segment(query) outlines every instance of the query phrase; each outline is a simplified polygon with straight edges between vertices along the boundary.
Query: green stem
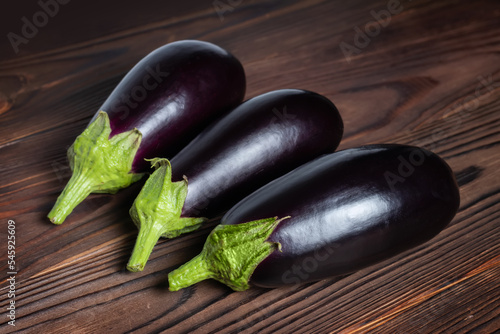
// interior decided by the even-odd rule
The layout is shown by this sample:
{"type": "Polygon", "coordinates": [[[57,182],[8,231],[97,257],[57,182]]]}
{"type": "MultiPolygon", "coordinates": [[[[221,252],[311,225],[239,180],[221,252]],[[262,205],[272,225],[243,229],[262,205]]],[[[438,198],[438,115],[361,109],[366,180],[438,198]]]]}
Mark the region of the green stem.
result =
{"type": "Polygon", "coordinates": [[[168,275],[170,290],[176,291],[208,278],[213,278],[225,284],[236,291],[243,291],[249,288],[249,280],[255,269],[264,259],[276,250],[282,250],[279,242],[266,241],[280,222],[290,217],[279,218],[273,217],[240,224],[230,225],[219,225],[210,233],[200,254],[179,268],[168,275]]]}
{"type": "Polygon", "coordinates": [[[201,254],[199,254],[190,261],[180,267],[172,272],[168,274],[169,286],[169,291],[177,291],[183,288],[185,288],[202,281],[206,279],[213,278],[213,275],[209,269],[207,263],[201,254]]]}
{"type": "Polygon", "coordinates": [[[73,173],[71,177],[63,191],[58,198],[55,205],[48,215],[51,222],[59,226],[73,210],[80,203],[91,193],[91,186],[87,178],[86,178],[80,174],[73,173]]]}
{"type": "Polygon", "coordinates": [[[162,228],[160,224],[142,224],[131,256],[127,265],[127,270],[134,272],[142,271],[143,270],[150,255],[154,247],[160,238],[163,233],[162,228]]]}
{"type": "Polygon", "coordinates": [[[118,134],[110,138],[111,129],[107,113],[101,111],[96,118],[75,141],[68,151],[68,158],[73,175],[56,202],[48,217],[55,224],[61,224],[77,205],[83,201],[90,193],[116,193],[119,189],[127,187],[141,178],[144,174],[135,174],[131,172],[132,164],[140,144],[142,135],[137,129],[118,134]]]}
{"type": "Polygon", "coordinates": [[[187,194],[187,180],[183,180],[178,182],[172,182],[171,177],[171,168],[169,160],[156,158],[151,160],[152,164],[156,169],[148,179],[135,200],[130,210],[130,216],[140,231],[130,259],[126,269],[136,272],[143,270],[154,247],[160,237],[173,238],[183,233],[187,233],[196,229],[206,220],[205,218],[191,217],[181,217],[182,210],[187,194]]]}

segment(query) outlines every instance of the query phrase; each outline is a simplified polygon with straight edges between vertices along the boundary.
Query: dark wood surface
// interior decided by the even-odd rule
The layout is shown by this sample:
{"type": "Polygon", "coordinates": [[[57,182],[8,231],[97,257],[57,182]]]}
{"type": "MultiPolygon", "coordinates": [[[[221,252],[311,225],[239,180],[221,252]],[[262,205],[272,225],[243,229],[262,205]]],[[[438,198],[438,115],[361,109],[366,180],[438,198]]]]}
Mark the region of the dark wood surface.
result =
{"type": "Polygon", "coordinates": [[[23,16],[31,21],[41,6],[34,0],[4,4],[0,21],[0,260],[0,332],[41,333],[159,333],[398,333],[491,333],[500,328],[500,7],[499,1],[309,1],[219,0],[226,11],[217,13],[212,0],[196,1],[71,1],[59,7],[59,11],[15,54],[7,33],[22,34],[23,16]],[[137,233],[127,211],[140,188],[141,182],[115,195],[93,195],[77,208],[62,226],[51,225],[46,216],[70,175],[65,152],[121,78],[143,55],[168,42],[189,38],[210,41],[231,51],[243,62],[248,78],[247,98],[278,88],[303,88],[323,94],[336,103],[346,124],[341,149],[372,143],[403,143],[423,146],[441,155],[455,171],[460,185],[461,205],[457,216],[443,232],[426,244],[343,278],[273,289],[254,288],[238,293],[212,280],[178,292],[168,292],[167,273],[198,253],[213,224],[194,233],[171,240],[162,240],[156,247],[144,273],[130,273],[124,270],[137,233]],[[8,219],[16,222],[16,327],[7,325],[8,285],[7,248],[8,219]],[[373,14],[389,8],[394,12],[375,23],[373,14]],[[351,48],[353,53],[347,58],[341,48],[351,48]],[[356,37],[368,29],[369,37],[356,37]]]}

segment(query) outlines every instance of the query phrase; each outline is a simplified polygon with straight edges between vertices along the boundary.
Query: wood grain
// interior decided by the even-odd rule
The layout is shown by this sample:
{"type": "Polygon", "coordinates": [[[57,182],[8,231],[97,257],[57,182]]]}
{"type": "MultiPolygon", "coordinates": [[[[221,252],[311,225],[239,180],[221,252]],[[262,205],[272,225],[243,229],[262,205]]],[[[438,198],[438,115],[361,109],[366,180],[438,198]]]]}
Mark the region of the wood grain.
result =
{"type": "MultiPolygon", "coordinates": [[[[317,333],[492,333],[500,329],[500,81],[500,4],[496,1],[401,1],[390,21],[378,20],[379,29],[348,61],[339,46],[343,42],[354,46],[358,27],[362,31],[375,20],[371,11],[384,11],[395,1],[232,1],[233,9],[219,16],[211,1],[137,1],[105,2],[91,1],[62,4],[57,14],[15,53],[6,37],[0,43],[0,294],[1,332],[38,333],[317,333]],[[243,63],[248,79],[247,98],[281,87],[313,90],[330,98],[338,106],[345,123],[345,135],[340,148],[386,142],[420,145],[440,154],[452,166],[460,185],[461,207],[453,222],[433,240],[398,256],[345,277],[274,289],[253,288],[239,294],[214,281],[206,281],[179,292],[168,292],[167,273],[197,254],[216,221],[193,233],[158,243],[144,272],[131,274],[124,269],[137,233],[127,211],[141,186],[141,182],[115,195],[93,195],[80,205],[62,226],[53,226],[45,217],[70,176],[65,152],[116,84],[136,62],[153,49],[168,42],[187,38],[207,40],[232,51],[243,63]],[[7,325],[8,286],[7,277],[7,220],[16,221],[16,328],[7,325]]],[[[1,13],[1,34],[21,33],[22,16],[29,18],[41,8],[35,0],[1,13]]]]}

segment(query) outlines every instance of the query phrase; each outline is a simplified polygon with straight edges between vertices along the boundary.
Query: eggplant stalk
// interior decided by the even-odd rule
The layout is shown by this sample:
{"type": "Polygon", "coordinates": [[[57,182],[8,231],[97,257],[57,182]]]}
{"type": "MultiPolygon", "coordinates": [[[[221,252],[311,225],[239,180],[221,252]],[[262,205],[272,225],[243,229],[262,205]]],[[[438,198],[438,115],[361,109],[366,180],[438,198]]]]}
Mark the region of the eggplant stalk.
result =
{"type": "Polygon", "coordinates": [[[134,272],[142,271],[155,245],[160,237],[169,238],[173,238],[181,234],[196,230],[207,219],[201,217],[189,218],[180,217],[188,189],[186,177],[182,181],[172,182],[172,175],[170,163],[167,159],[156,158],[149,160],[156,169],[146,182],[144,186],[134,202],[130,210],[130,215],[138,228],[139,232],[133,252],[126,269],[134,272]]]}
{"type": "Polygon", "coordinates": [[[172,272],[168,274],[169,290],[177,291],[203,280],[211,278],[227,285],[236,291],[243,291],[249,288],[248,282],[258,264],[276,250],[281,251],[281,244],[277,242],[266,241],[281,221],[290,217],[281,218],[273,217],[235,225],[219,225],[209,235],[201,253],[188,262],[172,272]]]}
{"type": "Polygon", "coordinates": [[[140,144],[142,136],[139,130],[135,129],[118,134],[109,139],[111,131],[108,114],[101,111],[98,116],[76,140],[68,150],[68,155],[72,176],[47,217],[56,225],[61,224],[77,205],[83,201],[90,193],[116,193],[119,189],[127,187],[141,178],[143,174],[131,173],[132,163],[140,144]]]}

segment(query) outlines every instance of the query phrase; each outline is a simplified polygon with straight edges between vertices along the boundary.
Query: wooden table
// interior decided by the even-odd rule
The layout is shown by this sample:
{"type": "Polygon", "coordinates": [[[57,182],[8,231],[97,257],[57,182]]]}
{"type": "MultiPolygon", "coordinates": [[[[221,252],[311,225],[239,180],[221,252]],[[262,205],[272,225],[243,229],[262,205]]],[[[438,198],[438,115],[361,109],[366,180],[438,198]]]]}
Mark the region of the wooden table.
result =
{"type": "Polygon", "coordinates": [[[500,328],[500,2],[494,1],[427,1],[423,0],[343,1],[266,1],[262,0],[152,1],[79,1],[47,0],[46,16],[40,4],[33,0],[19,5],[11,1],[1,15],[0,82],[0,218],[1,332],[40,333],[157,333],[366,333],[490,333],[500,328]],[[248,77],[247,98],[278,88],[303,88],[323,94],[335,102],[345,121],[345,134],[340,149],[372,143],[399,143],[423,146],[441,155],[456,173],[461,193],[461,208],[453,221],[442,233],[426,244],[343,278],[273,289],[254,288],[237,293],[215,281],[206,281],[178,292],[168,292],[166,274],[198,253],[212,225],[173,240],[160,241],[143,273],[129,273],[125,269],[137,232],[127,212],[142,183],[137,184],[114,195],[93,195],[77,208],[62,226],[54,226],[45,217],[71,174],[65,156],[67,149],[125,73],[142,57],[162,44],[183,39],[198,39],[213,42],[234,53],[243,63],[248,77]],[[7,274],[7,241],[10,220],[15,222],[16,275],[7,274]],[[15,300],[15,327],[8,325],[8,304],[15,300]],[[15,276],[15,297],[9,298],[10,276],[15,276]],[[35,22],[39,25],[36,32],[22,26],[35,22]]]}

